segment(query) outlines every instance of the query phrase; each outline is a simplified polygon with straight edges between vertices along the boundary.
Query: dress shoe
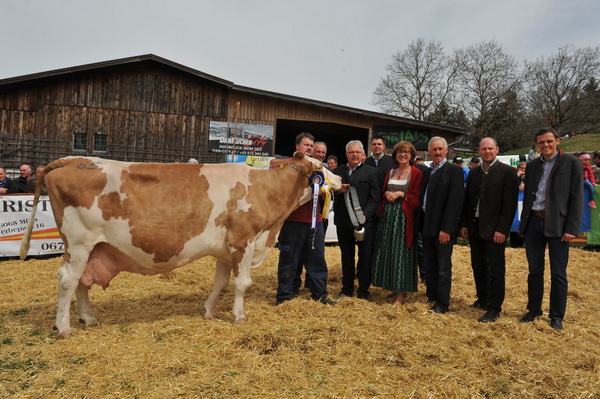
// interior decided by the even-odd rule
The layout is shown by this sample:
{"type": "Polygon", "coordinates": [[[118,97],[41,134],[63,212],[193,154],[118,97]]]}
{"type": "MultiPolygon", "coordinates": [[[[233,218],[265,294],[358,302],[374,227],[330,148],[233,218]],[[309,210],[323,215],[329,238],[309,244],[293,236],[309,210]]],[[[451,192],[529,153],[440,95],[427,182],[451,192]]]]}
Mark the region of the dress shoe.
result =
{"type": "Polygon", "coordinates": [[[479,299],[478,298],[475,302],[470,305],[470,307],[480,309],[487,310],[488,307],[486,303],[483,301],[479,299]]]}
{"type": "Polygon", "coordinates": [[[350,296],[345,294],[346,293],[341,293],[334,299],[339,300],[340,300],[344,298],[351,297],[351,294],[350,296]]]}
{"type": "Polygon", "coordinates": [[[357,298],[360,299],[367,300],[369,296],[369,293],[357,292],[357,298]]]}
{"type": "Polygon", "coordinates": [[[500,315],[499,311],[493,309],[489,309],[485,314],[478,319],[479,322],[487,323],[488,322],[495,322],[500,315]]]}
{"type": "Polygon", "coordinates": [[[561,320],[557,319],[551,319],[550,324],[551,328],[558,331],[563,330],[563,325],[561,320]]]}
{"type": "Polygon", "coordinates": [[[447,312],[448,311],[448,307],[443,305],[438,302],[436,302],[432,307],[430,310],[430,312],[439,314],[443,314],[447,312]]]}
{"type": "Polygon", "coordinates": [[[524,323],[533,322],[537,317],[541,316],[541,314],[532,312],[529,312],[523,316],[519,321],[519,322],[524,323]]]}

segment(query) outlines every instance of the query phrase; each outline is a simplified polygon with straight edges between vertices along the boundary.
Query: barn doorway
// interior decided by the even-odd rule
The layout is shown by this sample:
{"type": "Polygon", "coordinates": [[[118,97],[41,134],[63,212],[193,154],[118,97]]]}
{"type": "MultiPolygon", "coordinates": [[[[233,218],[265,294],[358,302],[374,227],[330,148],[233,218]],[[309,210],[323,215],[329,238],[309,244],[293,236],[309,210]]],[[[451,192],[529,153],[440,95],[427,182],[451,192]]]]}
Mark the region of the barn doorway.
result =
{"type": "Polygon", "coordinates": [[[276,123],[275,136],[275,152],[276,156],[291,156],[295,150],[295,139],[298,134],[302,132],[306,132],[310,133],[315,137],[315,141],[322,141],[326,143],[328,148],[327,155],[337,155],[340,164],[346,163],[345,150],[345,145],[351,140],[360,140],[365,147],[365,151],[369,156],[369,147],[368,143],[369,135],[369,129],[335,123],[299,120],[282,119],[278,119],[276,123]]]}

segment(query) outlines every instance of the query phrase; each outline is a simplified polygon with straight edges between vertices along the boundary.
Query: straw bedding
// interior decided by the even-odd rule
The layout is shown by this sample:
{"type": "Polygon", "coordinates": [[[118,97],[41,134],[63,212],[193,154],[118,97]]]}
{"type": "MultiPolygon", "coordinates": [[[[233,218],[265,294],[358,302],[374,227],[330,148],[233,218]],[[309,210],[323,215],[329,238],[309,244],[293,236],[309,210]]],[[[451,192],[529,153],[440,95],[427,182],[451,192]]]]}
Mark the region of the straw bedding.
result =
{"type": "MultiPolygon", "coordinates": [[[[247,324],[235,325],[232,321],[233,287],[223,292],[218,308],[219,320],[203,320],[203,304],[213,283],[214,259],[206,258],[162,276],[147,277],[124,273],[115,278],[106,292],[95,286],[89,295],[100,325],[92,328],[80,327],[74,300],[72,306],[73,335],[68,340],[56,340],[51,328],[55,314],[57,288],[55,274],[63,258],[0,262],[0,397],[67,398],[279,397],[284,398],[318,397],[325,398],[372,397],[441,398],[515,397],[524,398],[600,398],[600,303],[597,298],[600,285],[600,254],[572,248],[569,267],[570,286],[565,331],[557,332],[548,327],[548,280],[544,305],[545,316],[531,324],[517,323],[525,310],[527,266],[523,249],[507,249],[507,294],[502,317],[495,323],[483,324],[476,321],[483,312],[467,306],[474,301],[474,288],[467,247],[455,246],[451,312],[443,315],[429,314],[423,285],[400,308],[392,305],[387,292],[373,288],[370,302],[348,297],[332,307],[311,301],[306,290],[296,299],[281,306],[274,306],[278,250],[273,250],[264,264],[252,272],[254,284],[246,295],[247,324]]],[[[341,282],[339,247],[327,247],[326,252],[330,273],[330,295],[338,294],[341,282]]]]}

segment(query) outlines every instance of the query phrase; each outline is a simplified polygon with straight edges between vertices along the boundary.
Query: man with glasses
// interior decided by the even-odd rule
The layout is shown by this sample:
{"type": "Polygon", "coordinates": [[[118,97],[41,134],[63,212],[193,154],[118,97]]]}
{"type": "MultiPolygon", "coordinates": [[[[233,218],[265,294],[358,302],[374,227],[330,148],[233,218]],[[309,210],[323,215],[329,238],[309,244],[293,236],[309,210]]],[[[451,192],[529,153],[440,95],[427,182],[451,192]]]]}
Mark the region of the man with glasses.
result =
{"type": "MultiPolygon", "coordinates": [[[[354,292],[354,285],[355,277],[358,277],[357,298],[362,299],[368,299],[371,280],[371,258],[376,229],[376,222],[375,218],[380,202],[380,187],[377,176],[377,170],[364,162],[364,148],[362,142],[353,139],[346,146],[347,165],[338,166],[333,172],[342,177],[342,189],[337,192],[334,203],[335,222],[341,255],[342,269],[342,289],[339,297],[351,297],[354,292]],[[361,212],[354,212],[351,216],[346,201],[346,193],[349,192],[356,195],[361,212]],[[364,230],[364,237],[355,236],[355,226],[353,222],[353,216],[364,230]],[[355,255],[356,247],[358,247],[358,262],[355,267],[355,255]],[[349,188],[354,187],[355,191],[349,188]]],[[[352,203],[351,208],[357,209],[352,203]]]]}

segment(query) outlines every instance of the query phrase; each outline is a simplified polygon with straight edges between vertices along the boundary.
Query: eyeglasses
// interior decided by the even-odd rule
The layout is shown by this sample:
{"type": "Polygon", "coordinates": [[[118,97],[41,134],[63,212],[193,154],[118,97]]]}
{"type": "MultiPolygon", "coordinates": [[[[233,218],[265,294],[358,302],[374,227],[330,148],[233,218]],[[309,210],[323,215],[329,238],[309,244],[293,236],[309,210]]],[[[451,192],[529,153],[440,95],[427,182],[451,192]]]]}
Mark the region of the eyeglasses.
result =
{"type": "Polygon", "coordinates": [[[397,151],[397,153],[402,154],[411,154],[411,152],[409,151],[397,151]]]}

